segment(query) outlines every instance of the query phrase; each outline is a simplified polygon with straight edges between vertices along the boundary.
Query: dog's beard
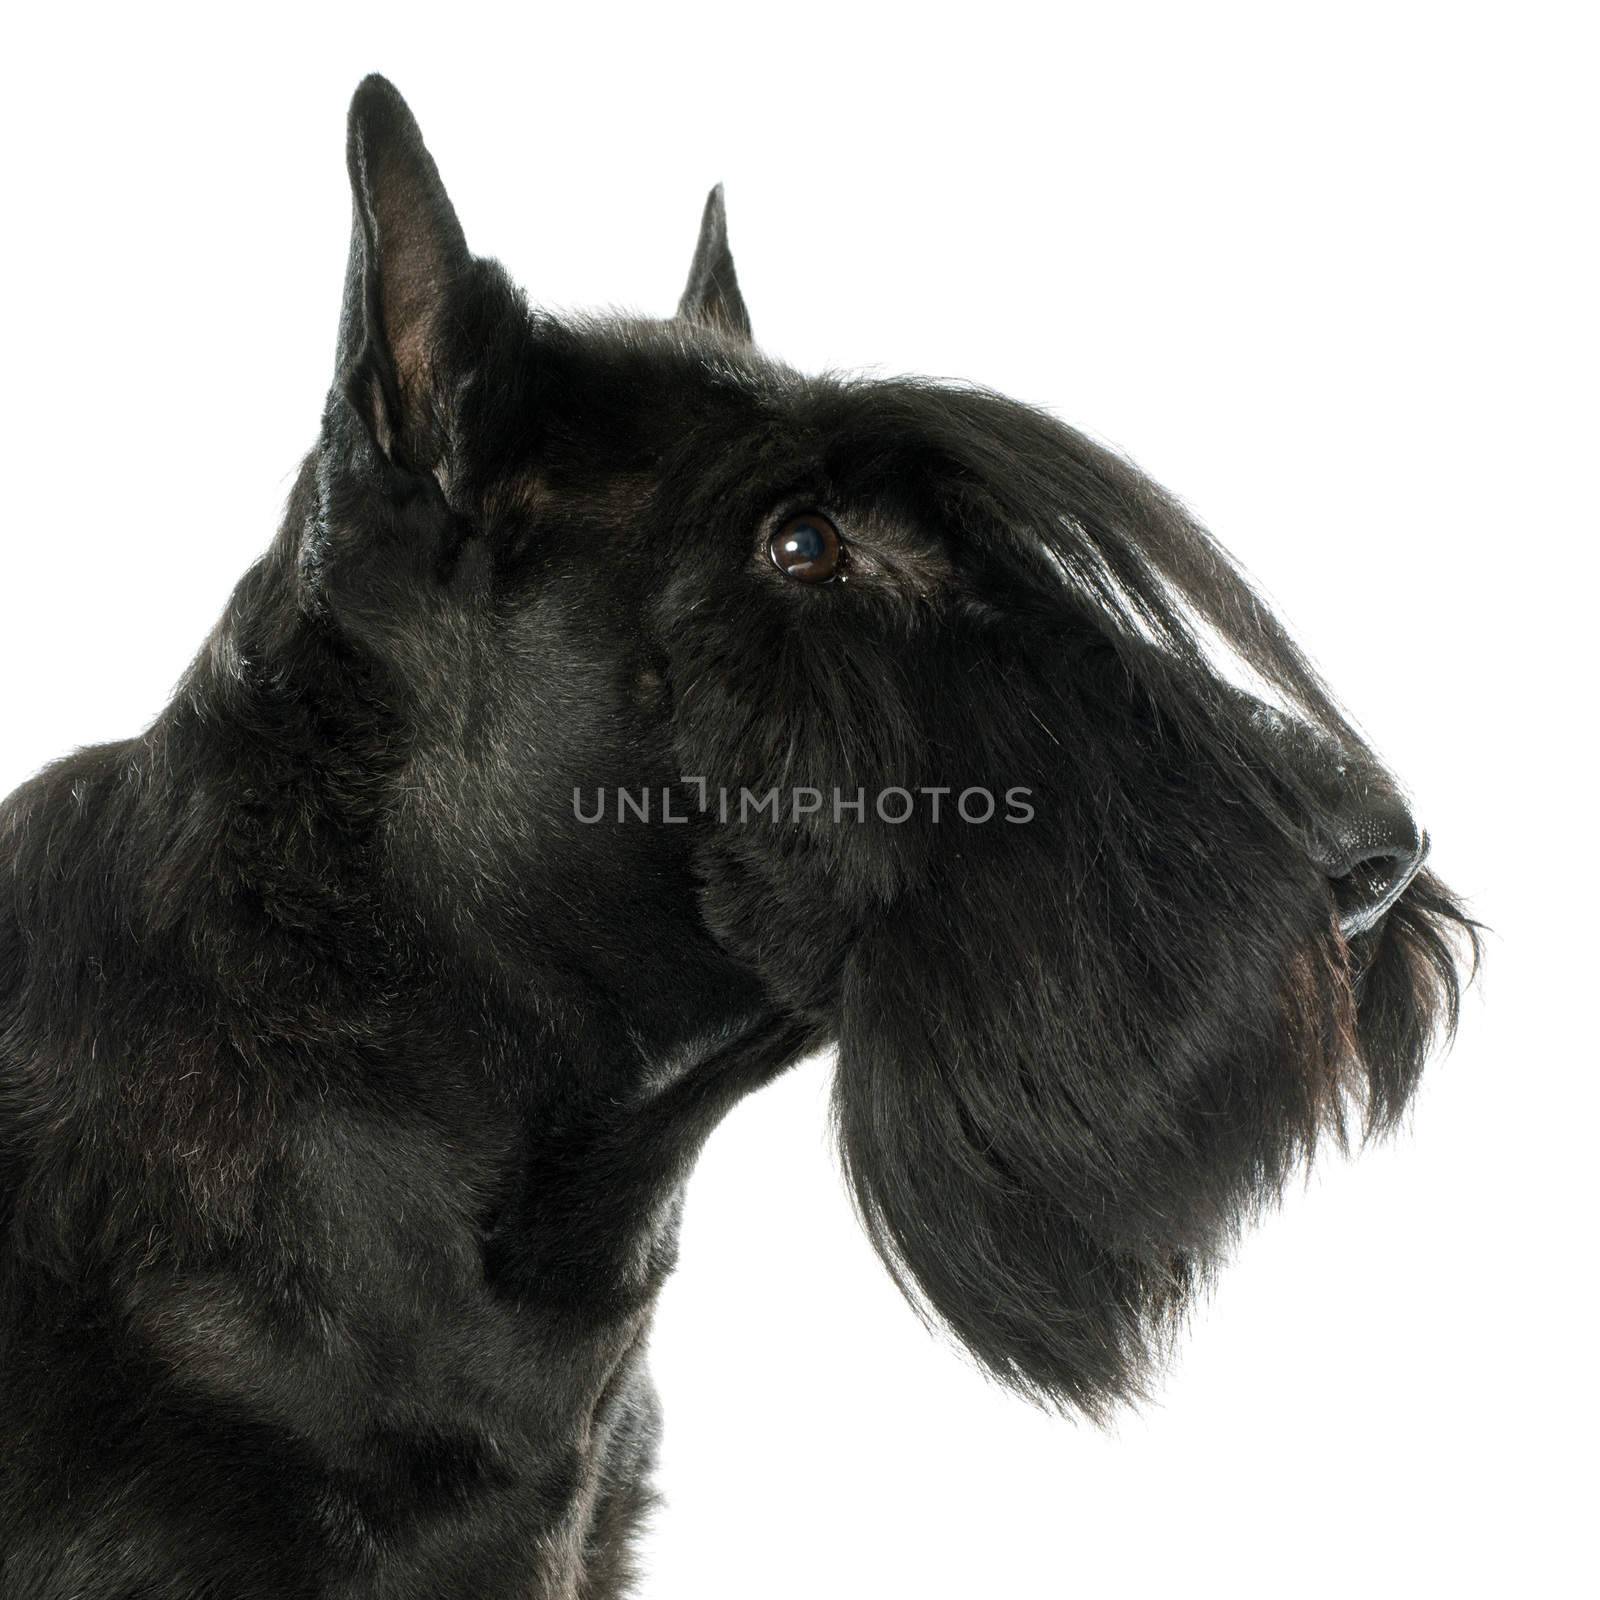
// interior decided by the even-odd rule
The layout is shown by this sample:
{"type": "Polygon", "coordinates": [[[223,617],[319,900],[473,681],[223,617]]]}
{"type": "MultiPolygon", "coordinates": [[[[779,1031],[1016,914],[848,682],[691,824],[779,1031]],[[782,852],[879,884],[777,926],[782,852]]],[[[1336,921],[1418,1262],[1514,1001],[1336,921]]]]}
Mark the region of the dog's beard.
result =
{"type": "Polygon", "coordinates": [[[869,1234],[903,1291],[1008,1385],[1095,1416],[1143,1392],[1189,1302],[1239,1233],[1322,1141],[1382,1133],[1404,1113],[1432,1043],[1454,1025],[1460,987],[1454,946],[1472,946],[1472,927],[1440,884],[1424,872],[1378,927],[1347,943],[1335,894],[1311,847],[1338,787],[1302,770],[1308,751],[1334,749],[1309,729],[1292,762],[1262,744],[1253,701],[1150,649],[1013,625],[1000,637],[948,630],[912,673],[886,655],[870,692],[837,694],[816,718],[777,715],[787,697],[761,691],[783,656],[781,639],[717,682],[745,684],[748,703],[690,720],[694,771],[757,773],[824,783],[841,737],[866,753],[854,771],[893,768],[893,782],[1025,791],[1030,819],[966,825],[948,802],[937,827],[923,808],[902,828],[862,825],[711,829],[702,852],[707,919],[786,1003],[838,1021],[835,1115],[846,1171],[869,1234]]]}
{"type": "Polygon", "coordinates": [[[1005,1383],[1099,1417],[1111,1403],[1140,1396],[1191,1299],[1239,1232],[1323,1140],[1382,1133],[1403,1114],[1434,1038],[1454,1025],[1459,986],[1452,942],[1471,928],[1437,881],[1422,875],[1380,928],[1347,945],[1328,886],[1295,843],[1294,830],[1267,825],[1258,789],[1236,783],[1236,754],[1105,733],[1105,705],[1079,698],[1063,715],[1073,732],[1028,826],[964,830],[958,847],[935,853],[928,879],[864,932],[846,961],[834,1106],[845,1167],[869,1235],[904,1291],[1005,1383]]]}

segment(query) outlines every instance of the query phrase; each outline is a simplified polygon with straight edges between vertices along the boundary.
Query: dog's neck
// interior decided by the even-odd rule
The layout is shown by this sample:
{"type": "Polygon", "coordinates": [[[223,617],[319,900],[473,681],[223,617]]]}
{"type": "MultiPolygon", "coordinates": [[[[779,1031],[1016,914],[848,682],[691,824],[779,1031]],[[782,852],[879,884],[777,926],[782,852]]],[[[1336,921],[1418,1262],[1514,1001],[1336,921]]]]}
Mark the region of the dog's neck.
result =
{"type": "MultiPolygon", "coordinates": [[[[194,994],[194,1012],[115,1071],[137,1078],[148,1103],[192,1103],[170,1063],[223,1078],[254,1125],[235,1134],[256,1148],[314,1146],[319,1106],[339,1103],[450,1150],[443,1163],[477,1232],[485,1276],[496,1292],[587,1320],[649,1303],[672,1261],[676,1199],[705,1136],[735,1101],[819,1040],[767,1003],[757,983],[695,927],[642,913],[606,947],[563,938],[563,902],[518,903],[517,886],[471,881],[472,862],[442,858],[403,878],[383,846],[394,786],[404,776],[405,742],[374,707],[357,664],[295,611],[281,549],[253,571],[171,707],[144,738],[82,755],[52,771],[16,820],[63,814],[62,792],[77,795],[84,839],[52,841],[51,856],[78,856],[95,892],[55,897],[104,907],[106,958],[194,994]],[[442,915],[428,873],[447,874],[464,914],[442,915]]],[[[253,1202],[243,1193],[202,1197],[194,1215],[162,1228],[203,1262],[253,1202]]],[[[53,1013],[92,1016],[98,992],[53,1013]]],[[[99,1085],[113,1099],[128,1086],[99,1085]]]]}

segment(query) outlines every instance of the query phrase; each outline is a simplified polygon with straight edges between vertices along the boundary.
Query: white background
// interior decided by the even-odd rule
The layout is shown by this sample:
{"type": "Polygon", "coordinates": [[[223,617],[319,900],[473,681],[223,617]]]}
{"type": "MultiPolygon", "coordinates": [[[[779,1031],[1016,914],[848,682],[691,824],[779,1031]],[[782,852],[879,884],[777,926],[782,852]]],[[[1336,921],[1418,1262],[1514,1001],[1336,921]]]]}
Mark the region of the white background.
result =
{"type": "Polygon", "coordinates": [[[348,213],[342,157],[344,103],[365,70],[388,72],[420,117],[475,249],[500,255],[540,302],[672,309],[708,184],[725,179],[738,265],[761,341],[793,363],[973,377],[1042,404],[1124,449],[1186,498],[1257,575],[1415,795],[1441,870],[1492,927],[1486,974],[1400,1141],[1350,1164],[1331,1162],[1245,1245],[1152,1407],[1105,1435],[1029,1412],[927,1336],[880,1272],[852,1221],[825,1139],[826,1064],[812,1061],[729,1119],[692,1185],[681,1270],[662,1301],[655,1354],[667,1415],[663,1511],[647,1544],[646,1597],[725,1597],[1576,1594],[1591,1582],[1594,1404],[1593,688],[1595,371],[1594,44],[1585,7],[984,5],[372,10],[31,11],[8,22],[0,111],[5,187],[0,793],[70,745],[131,733],[156,712],[240,572],[269,538],[328,381],[348,213]]]}

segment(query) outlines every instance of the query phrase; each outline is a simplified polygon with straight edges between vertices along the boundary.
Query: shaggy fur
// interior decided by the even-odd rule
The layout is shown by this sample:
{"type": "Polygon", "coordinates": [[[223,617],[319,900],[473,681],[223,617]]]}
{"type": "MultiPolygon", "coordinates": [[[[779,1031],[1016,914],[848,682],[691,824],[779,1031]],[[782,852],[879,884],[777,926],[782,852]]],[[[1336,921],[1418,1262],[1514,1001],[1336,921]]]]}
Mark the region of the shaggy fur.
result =
{"type": "Polygon", "coordinates": [[[245,578],[172,703],[144,735],[59,761],[0,811],[0,1590],[8,1600],[425,1600],[619,1596],[648,1487],[656,1415],[643,1352],[695,1153],[728,1107],[806,1053],[837,1042],[836,1114],[845,1167],[871,1238],[911,1300],[1019,1392],[1095,1415],[1138,1394],[1195,1287],[1320,1139],[1393,1126],[1436,1037],[1453,1023],[1470,924],[1433,876],[1397,788],[1234,565],[1174,501],[1125,462],[1047,416],[976,388],[803,376],[756,352],[714,192],[682,304],[672,320],[563,321],[530,309],[497,263],[472,257],[404,102],[370,78],[351,106],[355,222],[334,387],[275,544],[245,578]],[[767,557],[772,530],[807,508],[831,517],[848,550],[839,582],[798,583],[767,557]],[[582,821],[579,797],[663,792],[684,821],[582,821]],[[779,806],[722,816],[718,794],[864,793],[862,812],[779,806]],[[967,822],[953,800],[970,788],[1025,793],[1030,817],[967,822]],[[871,801],[886,788],[946,795],[894,824],[871,801]]]}

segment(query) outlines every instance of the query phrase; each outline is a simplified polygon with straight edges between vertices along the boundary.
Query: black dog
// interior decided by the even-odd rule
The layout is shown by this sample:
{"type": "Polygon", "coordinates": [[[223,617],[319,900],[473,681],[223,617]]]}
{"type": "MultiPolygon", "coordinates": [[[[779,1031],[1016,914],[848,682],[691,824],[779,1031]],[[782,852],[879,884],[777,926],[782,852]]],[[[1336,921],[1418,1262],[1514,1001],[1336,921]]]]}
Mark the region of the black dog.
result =
{"type": "Polygon", "coordinates": [[[11,797],[0,814],[0,1586],[7,1600],[612,1596],[623,1592],[657,1430],[644,1346],[694,1156],[725,1110],[804,1054],[836,1040],[839,1142],[866,1227],[906,1294],[1018,1391],[1094,1414],[1135,1395],[1197,1284],[1320,1137],[1395,1124],[1436,1034],[1452,1025],[1472,926],[1434,877],[1398,791],[1238,571],[1175,502],[1124,462],[1040,413],[974,388],[806,378],[756,353],[713,193],[684,300],[672,320],[560,321],[530,310],[496,263],[473,258],[408,111],[389,84],[368,79],[350,112],[355,221],[334,388],[275,545],[243,580],[172,704],[142,737],[70,756],[11,797]]]}

